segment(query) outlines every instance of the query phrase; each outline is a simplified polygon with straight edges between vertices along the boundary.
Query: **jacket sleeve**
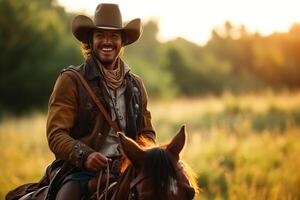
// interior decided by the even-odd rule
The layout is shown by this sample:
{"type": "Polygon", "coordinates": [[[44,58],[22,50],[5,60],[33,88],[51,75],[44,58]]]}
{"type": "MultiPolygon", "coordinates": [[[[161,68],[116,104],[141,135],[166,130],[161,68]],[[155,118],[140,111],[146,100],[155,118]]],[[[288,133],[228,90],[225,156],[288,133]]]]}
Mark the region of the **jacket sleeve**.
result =
{"type": "Polygon", "coordinates": [[[148,105],[148,97],[147,92],[142,80],[140,79],[141,90],[143,110],[142,111],[142,127],[140,132],[138,142],[141,137],[142,137],[147,140],[152,142],[155,143],[156,138],[156,134],[154,129],[152,125],[151,118],[151,114],[147,107],[148,105]]]}
{"type": "Polygon", "coordinates": [[[72,128],[78,117],[78,95],[75,78],[72,76],[71,72],[63,72],[58,78],[56,82],[52,93],[49,102],[47,124],[47,138],[50,149],[54,153],[57,158],[68,161],[78,167],[82,167],[85,160],[90,153],[95,151],[83,143],[79,141],[72,138],[70,132],[72,128]]]}

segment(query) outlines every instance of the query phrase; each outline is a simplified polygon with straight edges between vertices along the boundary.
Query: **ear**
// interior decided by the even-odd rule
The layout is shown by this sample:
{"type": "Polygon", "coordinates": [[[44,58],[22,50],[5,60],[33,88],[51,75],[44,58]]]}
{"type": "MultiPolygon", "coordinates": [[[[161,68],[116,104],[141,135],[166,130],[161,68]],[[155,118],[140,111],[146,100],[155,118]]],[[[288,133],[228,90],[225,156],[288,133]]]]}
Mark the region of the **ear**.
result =
{"type": "Polygon", "coordinates": [[[124,133],[118,132],[122,149],[127,158],[130,160],[135,167],[140,166],[145,155],[145,151],[139,147],[137,143],[131,139],[125,136],[124,133]]]}
{"type": "Polygon", "coordinates": [[[167,146],[166,150],[167,150],[174,156],[177,161],[179,160],[179,154],[183,148],[184,147],[186,138],[186,134],[185,125],[183,125],[180,130],[177,134],[167,146]]]}

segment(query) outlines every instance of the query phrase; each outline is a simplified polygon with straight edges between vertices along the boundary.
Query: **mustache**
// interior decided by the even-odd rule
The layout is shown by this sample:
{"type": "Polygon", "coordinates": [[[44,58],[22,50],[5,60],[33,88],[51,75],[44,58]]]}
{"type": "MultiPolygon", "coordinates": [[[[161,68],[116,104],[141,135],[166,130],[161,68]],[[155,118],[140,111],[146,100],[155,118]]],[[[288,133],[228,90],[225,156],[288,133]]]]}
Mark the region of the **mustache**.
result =
{"type": "Polygon", "coordinates": [[[112,49],[116,48],[116,46],[112,44],[103,44],[101,45],[100,45],[96,48],[101,48],[99,49],[104,48],[114,48],[112,49]]]}

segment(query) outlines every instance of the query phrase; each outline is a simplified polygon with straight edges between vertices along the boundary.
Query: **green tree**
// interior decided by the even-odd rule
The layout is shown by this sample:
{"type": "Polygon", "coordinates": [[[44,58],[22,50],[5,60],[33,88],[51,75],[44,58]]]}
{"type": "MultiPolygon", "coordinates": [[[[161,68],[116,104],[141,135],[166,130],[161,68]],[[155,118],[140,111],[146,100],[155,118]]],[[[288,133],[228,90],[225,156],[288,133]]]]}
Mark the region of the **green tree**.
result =
{"type": "Polygon", "coordinates": [[[201,77],[198,77],[196,73],[187,66],[187,63],[180,52],[176,49],[175,48],[171,48],[167,51],[167,55],[168,62],[166,66],[173,76],[173,78],[174,82],[173,87],[178,87],[180,94],[191,95],[196,93],[197,87],[197,80],[201,77]]]}
{"type": "MultiPolygon", "coordinates": [[[[1,50],[0,57],[0,88],[1,92],[0,103],[2,107],[1,111],[10,111],[16,113],[20,113],[35,107],[40,107],[44,106],[48,99],[56,76],[61,68],[63,63],[59,63],[66,54],[58,55],[58,51],[70,49],[71,45],[68,38],[66,38],[66,32],[65,22],[68,20],[64,11],[61,7],[54,6],[52,0],[34,0],[29,2],[25,0],[0,0],[0,46],[1,50]]],[[[78,50],[68,51],[68,54],[73,54],[73,59],[78,57],[77,61],[81,59],[78,54],[78,50]]]]}

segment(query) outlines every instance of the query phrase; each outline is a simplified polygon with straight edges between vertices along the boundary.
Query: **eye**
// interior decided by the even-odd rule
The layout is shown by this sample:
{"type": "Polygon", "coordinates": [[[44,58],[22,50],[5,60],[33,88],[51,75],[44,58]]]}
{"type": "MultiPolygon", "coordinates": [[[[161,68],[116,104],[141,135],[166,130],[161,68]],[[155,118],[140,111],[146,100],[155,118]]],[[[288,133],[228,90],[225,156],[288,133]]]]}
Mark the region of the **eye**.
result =
{"type": "Polygon", "coordinates": [[[98,38],[103,38],[104,37],[104,33],[100,32],[96,32],[98,33],[95,33],[95,37],[98,38]]]}
{"type": "Polygon", "coordinates": [[[111,37],[114,39],[118,39],[122,37],[121,36],[120,33],[113,33],[111,37]]]}

